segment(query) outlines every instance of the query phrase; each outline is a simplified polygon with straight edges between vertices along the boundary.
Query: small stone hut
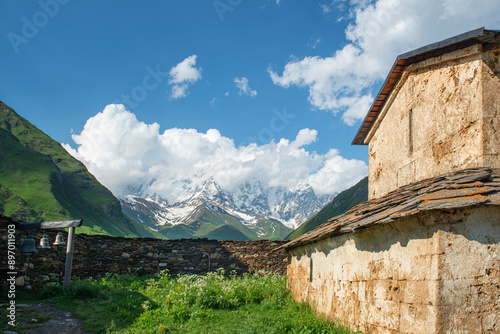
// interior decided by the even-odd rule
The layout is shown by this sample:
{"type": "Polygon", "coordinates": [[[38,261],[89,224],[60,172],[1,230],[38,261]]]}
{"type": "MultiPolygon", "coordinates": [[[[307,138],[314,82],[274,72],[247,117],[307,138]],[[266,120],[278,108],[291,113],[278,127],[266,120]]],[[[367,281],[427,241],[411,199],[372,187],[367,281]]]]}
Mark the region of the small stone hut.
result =
{"type": "Polygon", "coordinates": [[[367,333],[500,333],[500,36],[500,32],[481,28],[398,56],[352,144],[369,145],[369,200],[334,218],[281,247],[287,254],[289,287],[295,299],[308,302],[322,315],[367,333]]]}

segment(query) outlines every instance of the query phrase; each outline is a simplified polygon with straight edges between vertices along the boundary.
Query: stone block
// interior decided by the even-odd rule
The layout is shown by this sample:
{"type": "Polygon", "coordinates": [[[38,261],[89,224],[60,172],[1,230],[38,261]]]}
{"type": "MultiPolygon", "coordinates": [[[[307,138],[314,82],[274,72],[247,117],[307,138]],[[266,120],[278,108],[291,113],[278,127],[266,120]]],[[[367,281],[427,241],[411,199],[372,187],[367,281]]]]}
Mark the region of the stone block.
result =
{"type": "Polygon", "coordinates": [[[402,301],[407,304],[422,305],[437,305],[437,297],[439,285],[439,281],[425,280],[423,281],[407,281],[401,294],[403,298],[402,301]]]}
{"type": "Polygon", "coordinates": [[[445,327],[447,332],[450,332],[460,334],[483,334],[484,332],[482,328],[482,318],[480,315],[472,314],[466,314],[468,315],[454,316],[450,317],[450,324],[448,328],[445,327]]]}
{"type": "Polygon", "coordinates": [[[343,319],[343,322],[350,326],[358,322],[360,315],[360,302],[356,300],[350,299],[341,300],[337,298],[333,298],[331,304],[330,312],[327,312],[326,315],[334,319],[343,319]],[[331,315],[335,315],[334,317],[331,315]]]}
{"type": "Polygon", "coordinates": [[[358,320],[358,323],[367,326],[379,327],[392,330],[398,330],[399,326],[399,303],[395,302],[385,301],[379,299],[375,299],[369,302],[359,302],[360,308],[360,317],[361,321],[358,320]]]}
{"type": "Polygon", "coordinates": [[[442,305],[447,306],[447,313],[460,313],[459,310],[465,310],[470,303],[471,293],[470,286],[474,284],[474,278],[463,278],[461,279],[445,279],[438,281],[439,289],[438,293],[437,300],[438,305],[442,305]]]}
{"type": "Polygon", "coordinates": [[[20,276],[16,278],[15,281],[16,286],[24,286],[25,282],[25,278],[24,276],[20,276]]]}
{"type": "Polygon", "coordinates": [[[402,303],[400,305],[400,329],[401,333],[409,334],[412,333],[436,333],[436,317],[438,313],[437,307],[428,305],[426,306],[417,306],[412,304],[402,303]]]}

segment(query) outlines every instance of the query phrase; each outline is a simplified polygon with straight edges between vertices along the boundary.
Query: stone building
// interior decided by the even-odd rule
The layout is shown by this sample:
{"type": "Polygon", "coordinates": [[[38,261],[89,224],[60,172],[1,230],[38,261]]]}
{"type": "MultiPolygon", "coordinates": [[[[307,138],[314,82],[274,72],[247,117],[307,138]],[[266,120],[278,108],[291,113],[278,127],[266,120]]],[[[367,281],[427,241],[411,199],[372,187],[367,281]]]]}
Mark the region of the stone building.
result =
{"type": "Polygon", "coordinates": [[[500,32],[481,28],[416,50],[399,56],[352,143],[369,146],[369,200],[334,218],[279,248],[287,252],[289,285],[295,299],[309,302],[321,314],[367,333],[500,333],[500,44],[500,32]]]}

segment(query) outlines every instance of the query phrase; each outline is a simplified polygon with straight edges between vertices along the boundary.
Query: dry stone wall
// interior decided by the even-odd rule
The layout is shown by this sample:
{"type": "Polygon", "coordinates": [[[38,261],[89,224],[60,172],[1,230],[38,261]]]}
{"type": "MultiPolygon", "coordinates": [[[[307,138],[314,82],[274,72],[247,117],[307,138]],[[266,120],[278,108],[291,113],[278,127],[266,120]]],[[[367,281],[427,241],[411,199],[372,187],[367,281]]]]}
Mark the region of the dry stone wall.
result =
{"type": "MultiPolygon", "coordinates": [[[[151,238],[126,238],[97,235],[76,234],[72,276],[83,278],[104,276],[108,273],[115,274],[137,273],[139,275],[154,274],[166,269],[172,274],[202,274],[222,268],[228,273],[234,271],[238,274],[263,270],[279,274],[286,274],[286,257],[284,252],[269,254],[273,249],[282,245],[286,241],[222,241],[203,239],[164,240],[151,238]]],[[[29,231],[16,231],[15,236],[16,252],[17,284],[39,289],[51,283],[63,283],[66,254],[66,245],[52,246],[58,231],[45,230],[50,241],[51,249],[38,249],[38,254],[28,255],[19,253],[29,231]]],[[[7,254],[8,241],[7,224],[2,222],[0,226],[1,242],[1,254],[7,254]]],[[[6,285],[7,256],[3,255],[1,261],[4,289],[6,285]]],[[[38,246],[44,232],[37,230],[31,232],[38,246]]]]}

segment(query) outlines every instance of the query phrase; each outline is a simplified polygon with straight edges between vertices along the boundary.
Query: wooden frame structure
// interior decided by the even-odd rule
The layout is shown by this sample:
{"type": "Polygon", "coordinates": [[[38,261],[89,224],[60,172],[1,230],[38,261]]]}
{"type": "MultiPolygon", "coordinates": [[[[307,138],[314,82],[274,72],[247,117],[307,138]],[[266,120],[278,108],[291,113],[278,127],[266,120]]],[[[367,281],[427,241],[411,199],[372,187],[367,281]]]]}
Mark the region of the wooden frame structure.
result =
{"type": "Polygon", "coordinates": [[[81,226],[83,222],[83,218],[78,220],[47,221],[42,222],[30,223],[20,223],[15,225],[18,230],[29,230],[40,229],[38,230],[52,229],[69,228],[68,233],[66,254],[65,271],[63,290],[65,292],[69,291],[70,287],[72,266],[74,244],[75,232],[75,228],[81,226]]]}

